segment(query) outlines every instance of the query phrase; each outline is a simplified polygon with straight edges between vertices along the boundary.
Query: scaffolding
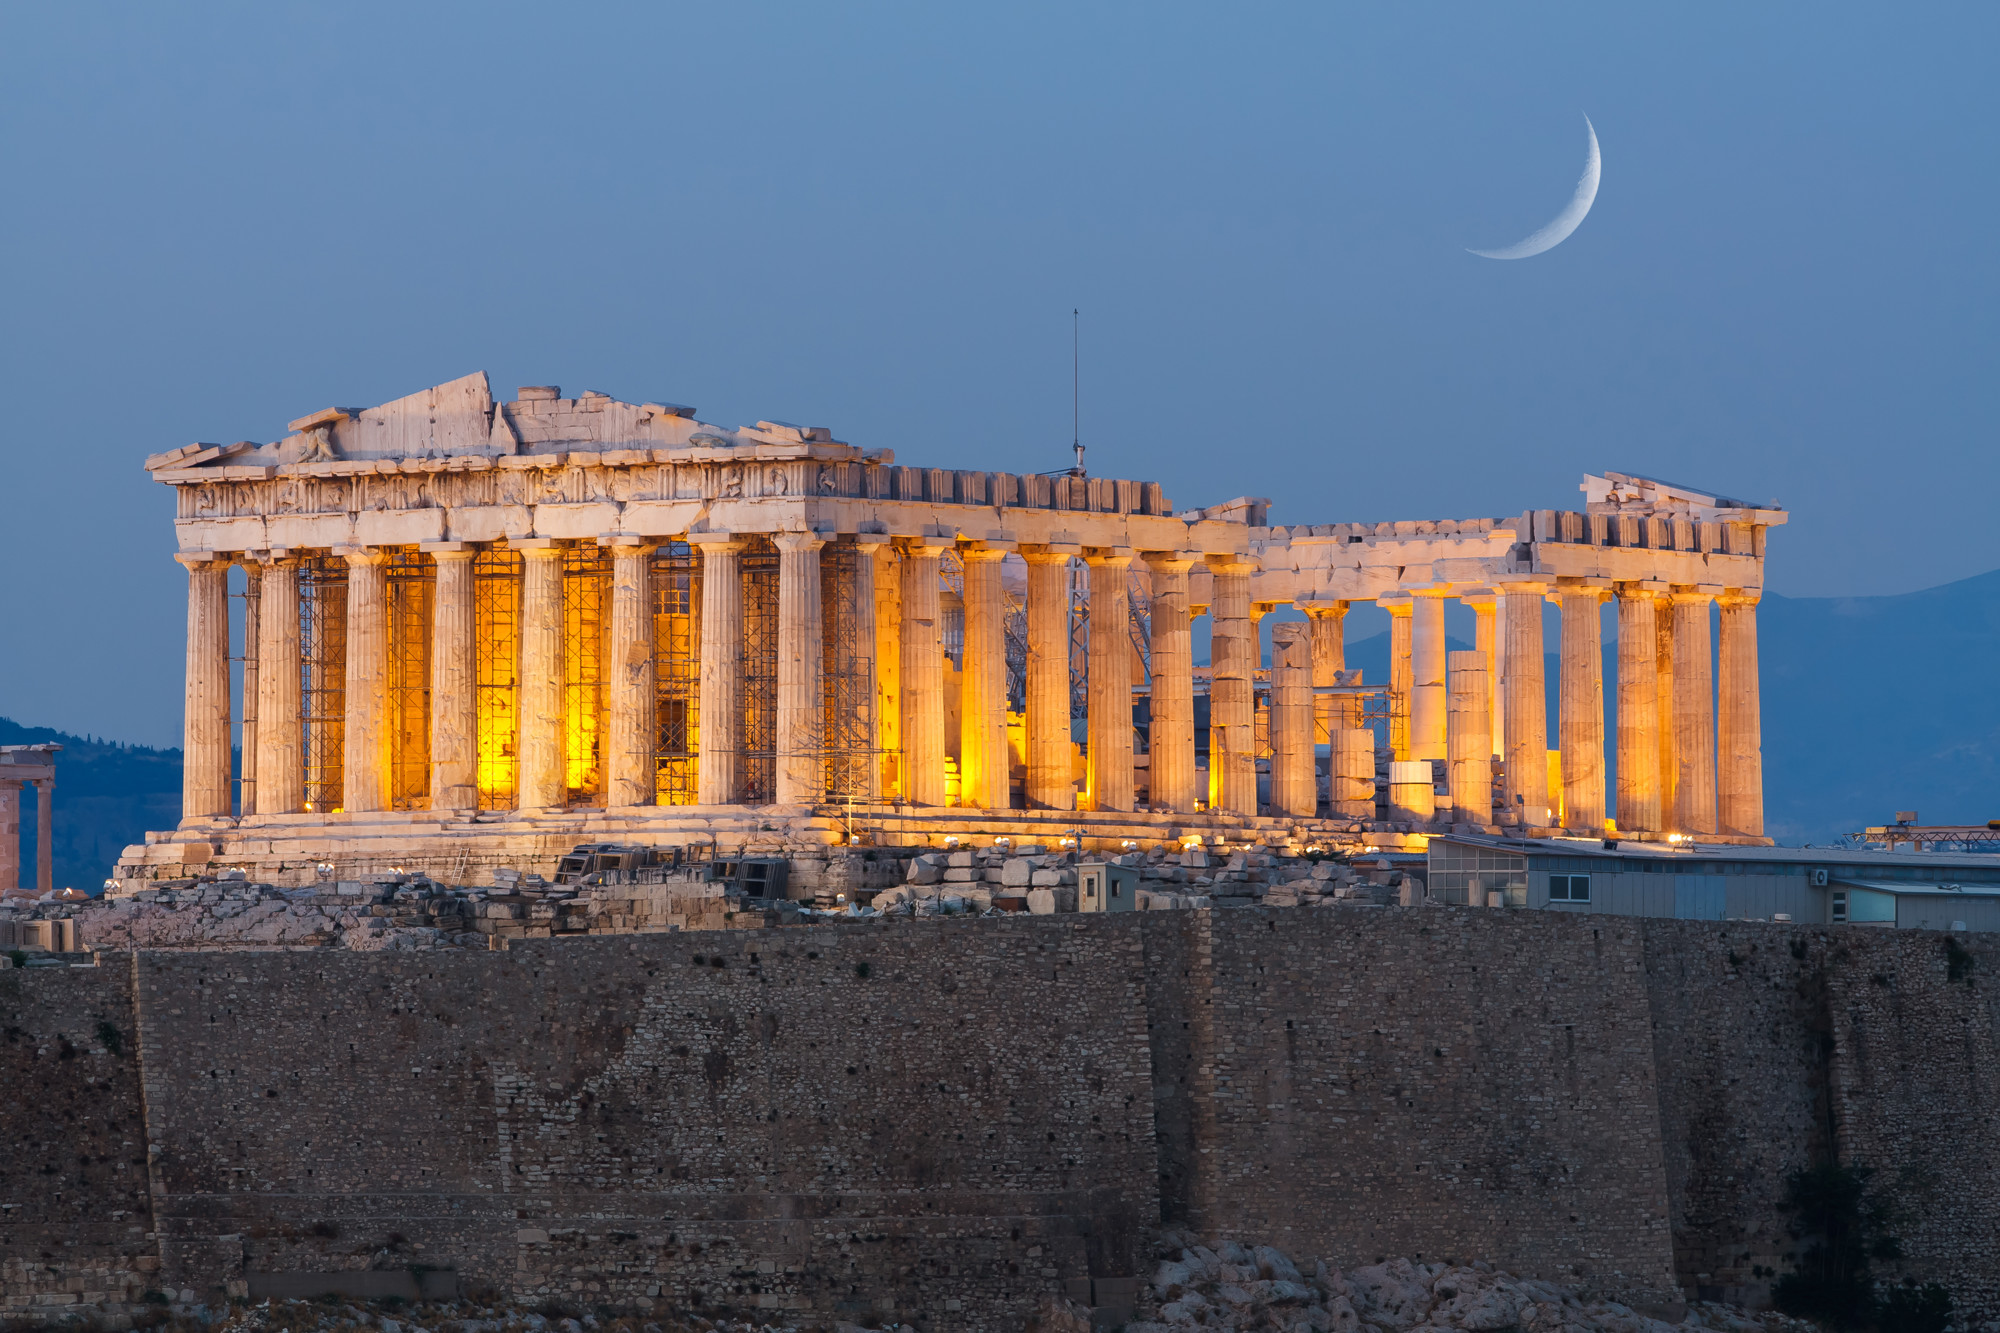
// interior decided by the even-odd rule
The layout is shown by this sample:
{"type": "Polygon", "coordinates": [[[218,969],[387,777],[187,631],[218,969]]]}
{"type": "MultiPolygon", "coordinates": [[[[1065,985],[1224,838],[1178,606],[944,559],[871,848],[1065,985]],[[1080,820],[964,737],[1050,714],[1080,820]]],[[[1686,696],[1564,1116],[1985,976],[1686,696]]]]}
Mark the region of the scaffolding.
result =
{"type": "Polygon", "coordinates": [[[744,804],[768,804],[775,801],[776,720],[778,647],[779,556],[769,538],[752,538],[740,557],[743,603],[741,698],[742,735],[739,756],[737,801],[744,804]]]}
{"type": "Polygon", "coordinates": [[[391,809],[412,810],[429,808],[431,692],[430,650],[435,590],[435,558],[410,547],[394,548],[386,570],[389,620],[390,800],[391,809]]]}
{"type": "Polygon", "coordinates": [[[302,558],[298,571],[301,684],[301,730],[305,811],[327,813],[341,810],[345,703],[346,612],[348,568],[344,559],[327,554],[302,558]]]}
{"type": "Polygon", "coordinates": [[[478,807],[483,810],[508,810],[517,806],[518,775],[519,637],[524,561],[519,551],[489,548],[479,552],[473,566],[475,618],[475,673],[478,807]]]}
{"type": "Polygon", "coordinates": [[[661,806],[695,804],[698,796],[701,566],[699,553],[683,540],[663,543],[653,558],[651,582],[654,620],[655,741],[655,800],[661,806]]]}
{"type": "MultiPolygon", "coordinates": [[[[825,782],[827,799],[837,802],[867,802],[870,798],[873,755],[873,637],[860,634],[864,607],[859,602],[859,562],[872,558],[850,543],[830,543],[821,552],[821,587],[824,655],[823,664],[825,782]]],[[[872,624],[873,606],[865,608],[872,624]]]]}
{"type": "Polygon", "coordinates": [[[605,697],[605,665],[608,654],[612,566],[607,550],[594,544],[574,544],[562,550],[563,677],[563,757],[566,808],[593,807],[604,805],[605,697]]]}

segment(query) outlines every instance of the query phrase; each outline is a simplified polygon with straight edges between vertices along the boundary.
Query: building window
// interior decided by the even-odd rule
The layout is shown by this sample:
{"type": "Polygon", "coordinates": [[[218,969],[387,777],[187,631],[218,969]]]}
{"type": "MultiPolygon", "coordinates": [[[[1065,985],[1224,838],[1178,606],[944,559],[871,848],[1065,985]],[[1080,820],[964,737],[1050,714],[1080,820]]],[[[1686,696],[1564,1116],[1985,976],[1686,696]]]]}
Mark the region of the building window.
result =
{"type": "Polygon", "coordinates": [[[1549,880],[1549,900],[1553,902],[1590,902],[1590,875],[1550,875],[1549,880]]]}
{"type": "Polygon", "coordinates": [[[1831,896],[1831,922],[1836,923],[1845,923],[1848,919],[1848,896],[1846,892],[1833,892],[1831,896]]]}

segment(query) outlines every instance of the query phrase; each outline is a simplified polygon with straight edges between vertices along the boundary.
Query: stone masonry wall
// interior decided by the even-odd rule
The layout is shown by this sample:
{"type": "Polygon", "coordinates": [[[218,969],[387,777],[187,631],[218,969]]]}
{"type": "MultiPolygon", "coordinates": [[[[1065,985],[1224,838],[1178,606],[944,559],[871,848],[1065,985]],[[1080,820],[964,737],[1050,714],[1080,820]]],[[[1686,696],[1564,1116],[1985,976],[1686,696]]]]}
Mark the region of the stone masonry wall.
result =
{"type": "Polygon", "coordinates": [[[1624,1298],[1666,1306],[1677,1300],[1638,921],[1485,910],[1341,907],[1308,912],[1247,909],[1207,914],[1207,1046],[1193,1057],[1193,1139],[1198,1143],[1189,1219],[1206,1231],[1267,1242],[1347,1268],[1397,1255],[1468,1262],[1480,1258],[1524,1274],[1593,1286],[1624,1298]]]}
{"type": "Polygon", "coordinates": [[[39,1307],[137,1301],[157,1280],[140,1079],[133,1019],[130,965],[0,970],[0,1187],[0,1291],[9,1305],[39,1307]]]}

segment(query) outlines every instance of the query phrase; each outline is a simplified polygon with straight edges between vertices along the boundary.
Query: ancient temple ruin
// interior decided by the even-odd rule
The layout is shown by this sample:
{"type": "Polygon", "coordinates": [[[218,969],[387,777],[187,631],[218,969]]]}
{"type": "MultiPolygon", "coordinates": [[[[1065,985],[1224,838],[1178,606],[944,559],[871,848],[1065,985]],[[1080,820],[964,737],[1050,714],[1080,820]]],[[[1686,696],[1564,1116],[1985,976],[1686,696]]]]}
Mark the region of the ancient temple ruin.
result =
{"type": "Polygon", "coordinates": [[[557,855],[584,840],[766,846],[1024,837],[1111,849],[1214,836],[1337,847],[1410,846],[1444,828],[1603,835],[1612,794],[1618,836],[1763,842],[1755,612],[1768,531],[1785,512],[1617,472],[1586,478],[1582,509],[1464,520],[1272,524],[1260,498],[1175,510],[1156,482],[918,467],[787,423],[713,427],[687,407],[530,387],[500,403],[478,373],[376,408],[318,411],[273,444],[191,445],[149,457],[147,471],[174,490],[188,596],[184,819],[124,854],[120,881],[161,879],[220,862],[276,883],[401,868],[446,876],[557,855]],[[1391,612],[1392,679],[1366,682],[1346,668],[1343,617],[1357,600],[1391,612]],[[1600,605],[1618,600],[1616,793],[1607,793],[1600,605]],[[1561,606],[1559,735],[1547,734],[1542,605],[1561,606]],[[1444,606],[1453,597],[1476,610],[1477,647],[1446,653],[1444,606]],[[1287,604],[1308,618],[1278,625],[1264,664],[1257,622],[1287,604]],[[1194,665],[1190,624],[1209,616],[1211,666],[1194,665]],[[1711,604],[1720,604],[1719,680],[1711,679],[1711,604]]]}

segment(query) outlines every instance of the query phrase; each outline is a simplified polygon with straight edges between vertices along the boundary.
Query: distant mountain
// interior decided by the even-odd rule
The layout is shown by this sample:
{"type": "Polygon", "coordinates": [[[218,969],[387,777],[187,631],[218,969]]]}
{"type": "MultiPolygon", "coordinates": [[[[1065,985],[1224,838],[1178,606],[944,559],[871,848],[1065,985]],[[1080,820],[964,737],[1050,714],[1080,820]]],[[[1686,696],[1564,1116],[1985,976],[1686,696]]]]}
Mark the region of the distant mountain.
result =
{"type": "MultiPolygon", "coordinates": [[[[125,845],[141,841],[147,829],[172,829],[179,821],[181,805],[181,752],[115,744],[0,718],[0,745],[57,743],[65,748],[57,757],[53,813],[54,854],[52,866],[54,885],[97,892],[125,845]]],[[[22,798],[22,884],[33,888],[38,853],[35,797],[31,791],[22,798]]]]}
{"type": "MultiPolygon", "coordinates": [[[[1759,610],[1767,831],[1783,843],[1824,842],[1914,808],[1925,823],[1982,823],[2000,812],[2000,570],[1936,588],[1889,597],[1796,599],[1767,595],[1759,610]]],[[[96,891],[124,846],[139,841],[146,830],[174,828],[180,809],[180,750],[125,746],[0,720],[0,744],[58,743],[66,747],[56,762],[55,883],[96,891]]],[[[1388,678],[1388,635],[1378,634],[1350,643],[1347,660],[1372,683],[1388,678]]],[[[1615,749],[1615,617],[1606,615],[1607,749],[1615,749]]],[[[32,885],[36,831],[31,798],[23,801],[23,878],[32,885]]],[[[1546,657],[1551,745],[1556,739],[1557,657],[1546,657]]],[[[1615,794],[1615,754],[1608,754],[1610,790],[1615,794]]],[[[1471,646],[1452,637],[1452,649],[1471,646]]]]}

